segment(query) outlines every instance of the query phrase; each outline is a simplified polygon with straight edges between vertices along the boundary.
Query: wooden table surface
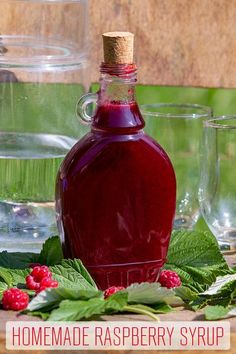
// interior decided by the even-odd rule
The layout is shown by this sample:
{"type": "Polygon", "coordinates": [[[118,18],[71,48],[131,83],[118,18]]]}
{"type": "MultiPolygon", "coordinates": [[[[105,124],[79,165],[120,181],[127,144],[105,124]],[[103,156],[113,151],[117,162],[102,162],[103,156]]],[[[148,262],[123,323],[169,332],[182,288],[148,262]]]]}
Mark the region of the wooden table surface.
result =
{"type": "MultiPolygon", "coordinates": [[[[82,352],[85,354],[98,353],[103,354],[112,354],[116,353],[121,354],[134,354],[136,353],[153,354],[158,352],[156,351],[133,351],[129,350],[125,351],[121,350],[115,351],[102,351],[104,350],[96,351],[92,350],[88,351],[78,351],[74,350],[68,351],[55,350],[55,351],[50,350],[40,351],[20,351],[16,350],[14,351],[6,350],[5,345],[5,326],[7,321],[40,321],[38,318],[25,315],[17,316],[15,312],[9,311],[8,312],[1,310],[0,313],[0,354],[14,353],[19,354],[23,353],[26,354],[48,354],[57,353],[61,354],[64,352],[68,354],[72,354],[82,352]]],[[[167,314],[159,315],[161,321],[168,321],[172,322],[179,321],[200,321],[205,319],[201,311],[195,312],[187,310],[182,307],[178,307],[172,312],[167,314]]],[[[151,320],[147,317],[142,315],[138,315],[126,314],[127,315],[103,316],[102,319],[108,321],[110,320],[115,321],[147,321],[151,320]]],[[[227,354],[236,354],[236,317],[226,320],[230,322],[231,328],[231,349],[223,352],[227,354]]],[[[183,351],[157,351],[162,352],[165,354],[204,354],[209,351],[189,350],[185,350],[183,351]]],[[[228,263],[231,265],[235,264],[236,256],[228,256],[227,259],[228,263]]],[[[220,351],[214,351],[212,350],[208,353],[223,353],[220,351]]]]}

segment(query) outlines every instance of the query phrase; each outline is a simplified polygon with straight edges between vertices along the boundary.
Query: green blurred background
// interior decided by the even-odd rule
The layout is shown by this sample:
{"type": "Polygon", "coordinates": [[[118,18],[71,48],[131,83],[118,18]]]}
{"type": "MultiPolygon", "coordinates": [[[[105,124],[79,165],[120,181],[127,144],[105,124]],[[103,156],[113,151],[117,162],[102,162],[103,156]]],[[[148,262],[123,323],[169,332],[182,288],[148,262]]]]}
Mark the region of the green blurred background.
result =
{"type": "MultiPolygon", "coordinates": [[[[0,83],[0,131],[8,131],[48,133],[67,135],[79,140],[89,129],[89,127],[82,125],[76,116],[76,104],[79,98],[83,93],[83,87],[78,84],[35,84],[9,83],[0,83]]],[[[139,104],[164,103],[193,103],[212,107],[215,115],[236,114],[236,89],[203,88],[158,86],[144,85],[137,85],[137,99],[139,104]]],[[[202,229],[207,229],[205,223],[200,219],[196,227],[202,229]]],[[[98,88],[98,84],[93,84],[90,91],[95,92],[98,88]]]]}

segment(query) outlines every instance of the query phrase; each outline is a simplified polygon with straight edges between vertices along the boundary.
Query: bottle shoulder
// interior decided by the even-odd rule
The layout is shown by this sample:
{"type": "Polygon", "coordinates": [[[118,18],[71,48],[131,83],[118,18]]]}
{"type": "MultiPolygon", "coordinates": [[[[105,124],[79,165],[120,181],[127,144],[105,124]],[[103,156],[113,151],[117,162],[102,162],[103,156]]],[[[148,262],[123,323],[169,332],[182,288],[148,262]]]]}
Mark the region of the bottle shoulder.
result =
{"type": "Polygon", "coordinates": [[[118,165],[127,167],[141,164],[139,165],[145,165],[148,167],[154,165],[158,165],[160,169],[167,169],[172,175],[173,168],[168,156],[161,146],[153,139],[141,130],[135,134],[113,134],[97,132],[91,132],[84,136],[81,140],[77,142],[65,158],[61,166],[60,171],[61,176],[64,176],[68,174],[74,174],[86,169],[91,164],[96,165],[98,171],[102,165],[105,170],[110,166],[118,165]]]}
{"type": "Polygon", "coordinates": [[[97,109],[94,115],[92,125],[93,129],[102,131],[115,132],[127,133],[136,132],[144,128],[145,124],[136,101],[125,102],[117,101],[112,101],[108,102],[105,102],[98,104],[97,109]]]}

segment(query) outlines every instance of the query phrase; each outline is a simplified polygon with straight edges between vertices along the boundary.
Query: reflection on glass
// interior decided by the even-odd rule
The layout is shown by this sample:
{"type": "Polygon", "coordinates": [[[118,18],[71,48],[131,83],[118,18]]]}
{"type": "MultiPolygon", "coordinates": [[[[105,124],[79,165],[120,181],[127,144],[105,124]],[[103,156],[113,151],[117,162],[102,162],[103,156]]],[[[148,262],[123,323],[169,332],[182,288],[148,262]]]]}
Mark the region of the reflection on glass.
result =
{"type": "Polygon", "coordinates": [[[206,222],[218,241],[222,251],[234,251],[236,244],[236,155],[236,116],[222,116],[205,122],[204,142],[202,150],[201,179],[199,197],[202,213],[206,222]]]}
{"type": "Polygon", "coordinates": [[[212,113],[211,108],[204,106],[189,104],[153,104],[140,106],[146,123],[145,131],[155,139],[162,146],[169,156],[175,169],[177,184],[177,195],[176,214],[174,224],[174,229],[191,229],[197,221],[199,216],[198,190],[200,174],[200,159],[199,157],[200,143],[202,139],[203,121],[211,117],[212,113]]]}

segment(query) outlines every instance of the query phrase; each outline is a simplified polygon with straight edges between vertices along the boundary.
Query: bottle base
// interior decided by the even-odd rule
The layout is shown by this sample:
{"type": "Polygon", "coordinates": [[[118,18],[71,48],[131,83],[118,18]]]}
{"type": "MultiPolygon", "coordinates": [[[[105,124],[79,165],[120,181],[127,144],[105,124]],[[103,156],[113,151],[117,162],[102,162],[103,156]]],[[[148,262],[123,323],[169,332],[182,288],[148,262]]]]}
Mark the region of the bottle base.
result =
{"type": "Polygon", "coordinates": [[[133,283],[150,282],[156,282],[158,279],[160,271],[164,263],[164,260],[153,260],[155,261],[139,262],[122,264],[118,264],[95,266],[87,266],[88,270],[95,281],[99,289],[104,290],[112,286],[122,286],[127,287],[133,283]]]}

